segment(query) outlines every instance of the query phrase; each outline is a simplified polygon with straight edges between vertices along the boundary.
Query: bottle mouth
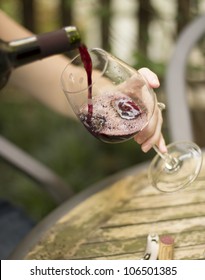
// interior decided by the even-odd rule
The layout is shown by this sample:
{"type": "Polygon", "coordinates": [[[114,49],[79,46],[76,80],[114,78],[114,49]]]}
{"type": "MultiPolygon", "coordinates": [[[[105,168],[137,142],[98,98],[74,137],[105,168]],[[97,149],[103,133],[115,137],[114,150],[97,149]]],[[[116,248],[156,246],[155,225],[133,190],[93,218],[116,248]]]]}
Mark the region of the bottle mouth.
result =
{"type": "Polygon", "coordinates": [[[68,34],[69,34],[70,43],[79,43],[81,42],[81,38],[79,30],[78,31],[77,27],[73,26],[66,26],[68,27],[64,27],[65,32],[68,34]]]}

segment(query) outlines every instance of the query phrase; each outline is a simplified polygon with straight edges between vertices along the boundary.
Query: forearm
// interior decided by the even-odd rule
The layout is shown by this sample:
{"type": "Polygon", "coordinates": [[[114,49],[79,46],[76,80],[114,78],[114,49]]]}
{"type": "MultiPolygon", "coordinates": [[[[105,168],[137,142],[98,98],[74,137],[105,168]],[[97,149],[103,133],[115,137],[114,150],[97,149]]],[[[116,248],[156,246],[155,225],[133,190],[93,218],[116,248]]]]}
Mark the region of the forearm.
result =
{"type": "Polygon", "coordinates": [[[17,39],[29,36],[33,35],[32,34],[31,32],[16,22],[1,10],[0,11],[0,27],[1,25],[0,32],[0,38],[6,41],[14,40],[17,39]]]}
{"type": "MultiPolygon", "coordinates": [[[[54,110],[64,115],[69,115],[75,117],[61,89],[60,82],[60,76],[62,72],[66,65],[69,61],[65,56],[61,55],[55,55],[57,56],[50,57],[37,62],[32,63],[14,70],[9,80],[9,84],[18,88],[23,91],[27,94],[32,96],[36,98],[40,101],[54,110]]],[[[8,16],[0,10],[0,26],[5,28],[0,28],[0,38],[6,41],[8,41],[22,38],[27,37],[32,35],[32,33],[14,21],[8,16]]]]}
{"type": "Polygon", "coordinates": [[[62,56],[55,56],[27,65],[13,71],[8,84],[10,84],[18,88],[27,94],[32,96],[37,99],[44,104],[57,112],[67,116],[68,115],[74,117],[72,110],[61,88],[60,81],[60,76],[65,66],[68,62],[68,60],[62,56]]]}

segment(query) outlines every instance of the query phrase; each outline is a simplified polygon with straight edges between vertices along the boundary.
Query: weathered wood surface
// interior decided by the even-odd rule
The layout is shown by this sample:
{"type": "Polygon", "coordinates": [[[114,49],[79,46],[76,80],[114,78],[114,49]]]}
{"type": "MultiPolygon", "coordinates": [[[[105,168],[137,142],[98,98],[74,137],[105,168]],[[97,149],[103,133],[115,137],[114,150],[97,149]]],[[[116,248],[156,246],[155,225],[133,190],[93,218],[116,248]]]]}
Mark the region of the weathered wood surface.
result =
{"type": "Polygon", "coordinates": [[[171,194],[163,194],[154,189],[149,183],[147,177],[147,170],[134,174],[134,172],[94,195],[85,200],[72,210],[58,220],[44,235],[38,243],[30,251],[25,257],[27,259],[138,259],[142,258],[146,247],[147,235],[154,232],[160,235],[168,234],[174,237],[175,241],[174,259],[205,259],[205,165],[204,163],[198,179],[194,182],[185,190],[171,194]]]}

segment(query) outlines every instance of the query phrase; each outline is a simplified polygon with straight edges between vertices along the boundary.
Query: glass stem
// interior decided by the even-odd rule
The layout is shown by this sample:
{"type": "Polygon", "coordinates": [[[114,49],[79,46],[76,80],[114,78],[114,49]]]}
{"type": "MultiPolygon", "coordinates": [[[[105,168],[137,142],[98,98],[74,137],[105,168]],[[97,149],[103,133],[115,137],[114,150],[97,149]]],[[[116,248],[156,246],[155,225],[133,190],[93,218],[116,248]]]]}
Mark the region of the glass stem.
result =
{"type": "Polygon", "coordinates": [[[161,153],[161,152],[157,146],[155,145],[154,144],[153,148],[157,153],[164,161],[165,163],[165,167],[168,172],[173,172],[179,169],[181,165],[181,161],[175,157],[172,156],[168,153],[161,153]]]}

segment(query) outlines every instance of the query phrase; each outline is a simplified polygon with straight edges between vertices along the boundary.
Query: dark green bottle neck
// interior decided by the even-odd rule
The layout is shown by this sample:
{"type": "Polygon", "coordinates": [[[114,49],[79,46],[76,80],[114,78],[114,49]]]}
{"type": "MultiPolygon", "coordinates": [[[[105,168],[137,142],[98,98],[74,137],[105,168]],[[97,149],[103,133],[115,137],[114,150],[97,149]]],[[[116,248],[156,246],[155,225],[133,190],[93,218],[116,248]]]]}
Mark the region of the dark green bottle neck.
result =
{"type": "Polygon", "coordinates": [[[81,45],[81,40],[80,35],[76,27],[70,26],[59,30],[52,32],[29,37],[9,42],[5,42],[0,39],[0,89],[5,86],[6,83],[13,68],[16,68],[24,65],[56,54],[60,54],[77,48],[81,45]]]}
{"type": "Polygon", "coordinates": [[[18,67],[37,60],[41,59],[41,50],[36,37],[34,36],[35,37],[31,37],[14,41],[8,43],[7,54],[9,61],[11,67],[14,68],[18,67]]]}
{"type": "Polygon", "coordinates": [[[80,43],[80,35],[75,27],[66,27],[62,29],[52,32],[26,38],[14,41],[8,42],[8,50],[7,54],[12,65],[15,68],[32,62],[50,56],[63,53],[79,47],[80,43]]]}

